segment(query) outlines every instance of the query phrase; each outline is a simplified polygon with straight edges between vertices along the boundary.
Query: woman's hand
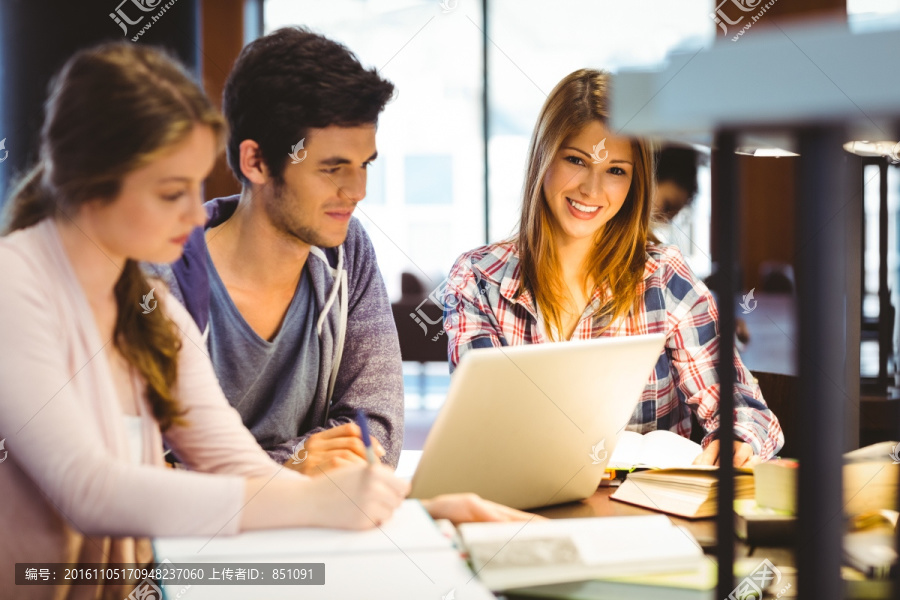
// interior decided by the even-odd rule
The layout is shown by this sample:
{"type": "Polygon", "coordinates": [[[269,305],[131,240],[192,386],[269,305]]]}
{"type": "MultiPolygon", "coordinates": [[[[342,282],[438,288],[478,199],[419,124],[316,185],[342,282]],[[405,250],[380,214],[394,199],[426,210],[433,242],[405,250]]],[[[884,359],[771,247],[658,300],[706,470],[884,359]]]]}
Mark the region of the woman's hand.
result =
{"type": "MultiPolygon", "coordinates": [[[[734,448],[733,463],[735,467],[750,467],[762,461],[759,457],[754,455],[751,446],[745,442],[739,441],[734,441],[734,448]]],[[[719,440],[716,439],[711,441],[704,451],[694,460],[693,465],[719,465],[719,440]]]]}
{"type": "Polygon", "coordinates": [[[318,477],[307,479],[302,499],[310,512],[310,520],[314,522],[313,526],[360,530],[379,526],[391,517],[409,493],[410,487],[409,483],[396,477],[392,469],[379,464],[347,466],[321,473],[318,477]]]}
{"type": "Polygon", "coordinates": [[[528,513],[486,500],[474,493],[459,493],[440,495],[420,502],[434,519],[448,519],[455,525],[460,523],[475,522],[527,521],[531,519],[544,520],[545,517],[528,513]]]}

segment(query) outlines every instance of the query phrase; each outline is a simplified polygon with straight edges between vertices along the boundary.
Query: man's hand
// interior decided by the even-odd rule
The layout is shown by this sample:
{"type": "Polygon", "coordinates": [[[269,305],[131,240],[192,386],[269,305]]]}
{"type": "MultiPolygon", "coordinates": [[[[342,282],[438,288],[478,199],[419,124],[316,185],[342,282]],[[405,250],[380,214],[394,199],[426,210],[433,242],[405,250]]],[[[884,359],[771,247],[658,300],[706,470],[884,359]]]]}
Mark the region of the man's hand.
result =
{"type": "Polygon", "coordinates": [[[422,505],[434,519],[448,519],[455,525],[468,522],[495,522],[537,520],[545,520],[545,517],[524,512],[483,499],[479,495],[471,493],[457,493],[440,495],[430,499],[421,501],[422,505]]]}
{"type": "MultiPolygon", "coordinates": [[[[754,455],[752,448],[749,444],[741,441],[734,441],[734,449],[733,464],[737,467],[750,467],[762,461],[759,457],[754,455]]],[[[716,439],[711,441],[704,451],[694,460],[693,465],[719,465],[719,440],[716,439]]]]}
{"type": "MultiPolygon", "coordinates": [[[[283,464],[289,468],[311,476],[319,475],[324,471],[332,470],[342,466],[366,464],[366,452],[361,437],[361,431],[356,423],[349,423],[311,435],[305,440],[304,449],[298,456],[292,456],[283,464]],[[299,464],[294,461],[300,460],[299,464]]],[[[374,452],[379,459],[384,456],[386,452],[375,436],[371,437],[374,452]]]]}

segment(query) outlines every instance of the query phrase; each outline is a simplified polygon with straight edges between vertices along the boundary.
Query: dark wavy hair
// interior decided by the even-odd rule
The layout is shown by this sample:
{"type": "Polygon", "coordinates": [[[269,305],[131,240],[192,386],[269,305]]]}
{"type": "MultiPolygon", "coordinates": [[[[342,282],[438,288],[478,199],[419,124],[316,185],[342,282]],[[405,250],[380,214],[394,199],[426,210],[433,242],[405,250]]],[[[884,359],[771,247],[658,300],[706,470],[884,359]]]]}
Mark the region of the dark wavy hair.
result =
{"type": "Polygon", "coordinates": [[[365,69],[354,54],[344,46],[302,27],[286,27],[249,43],[241,52],[226,82],[223,94],[223,109],[230,131],[227,147],[227,158],[230,168],[242,183],[248,183],[241,171],[239,146],[244,140],[252,139],[259,145],[263,160],[277,184],[283,183],[283,172],[291,148],[307,135],[309,128],[322,128],[334,125],[348,127],[377,123],[377,119],[394,92],[393,84],[381,78],[375,69],[365,69]]]}
{"type": "Polygon", "coordinates": [[[656,155],[657,172],[656,176],[657,182],[670,181],[684,189],[688,197],[688,203],[692,202],[698,191],[697,174],[699,164],[705,164],[700,153],[692,148],[687,147],[668,145],[657,150],[656,155]]]}

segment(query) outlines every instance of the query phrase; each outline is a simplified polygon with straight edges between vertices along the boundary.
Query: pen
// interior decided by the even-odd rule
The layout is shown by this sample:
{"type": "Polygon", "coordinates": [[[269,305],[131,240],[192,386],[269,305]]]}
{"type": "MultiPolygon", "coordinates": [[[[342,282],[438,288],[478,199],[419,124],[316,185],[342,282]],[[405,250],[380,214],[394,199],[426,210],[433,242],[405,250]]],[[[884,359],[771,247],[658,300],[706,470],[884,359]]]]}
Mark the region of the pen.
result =
{"type": "Polygon", "coordinates": [[[366,456],[369,464],[375,464],[376,460],[371,441],[365,413],[363,409],[358,408],[356,412],[356,417],[357,423],[361,430],[362,440],[366,450],[366,456]]]}

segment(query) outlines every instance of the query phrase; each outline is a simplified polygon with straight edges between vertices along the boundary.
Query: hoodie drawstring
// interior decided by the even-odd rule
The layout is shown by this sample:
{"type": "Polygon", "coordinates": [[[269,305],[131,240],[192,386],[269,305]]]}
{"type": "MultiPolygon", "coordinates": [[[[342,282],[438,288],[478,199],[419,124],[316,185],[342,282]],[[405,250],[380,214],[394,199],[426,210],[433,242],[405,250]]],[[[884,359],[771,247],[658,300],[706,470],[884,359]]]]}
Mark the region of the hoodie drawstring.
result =
{"type": "MultiPolygon", "coordinates": [[[[333,273],[334,281],[327,300],[317,321],[316,329],[317,335],[321,337],[322,329],[329,313],[336,300],[339,298],[339,308],[338,329],[336,339],[336,350],[329,381],[326,400],[325,415],[322,425],[327,427],[334,389],[342,357],[348,317],[349,294],[347,273],[344,269],[344,246],[338,246],[338,264],[333,273]]],[[[319,249],[314,247],[312,251],[328,265],[327,257],[319,249]]]]}
{"type": "Polygon", "coordinates": [[[343,263],[344,257],[343,246],[339,246],[338,251],[338,262],[334,276],[334,282],[328,298],[318,319],[316,327],[317,331],[317,335],[321,335],[322,329],[327,315],[333,304],[339,292],[342,282],[341,274],[343,270],[343,263]]]}

